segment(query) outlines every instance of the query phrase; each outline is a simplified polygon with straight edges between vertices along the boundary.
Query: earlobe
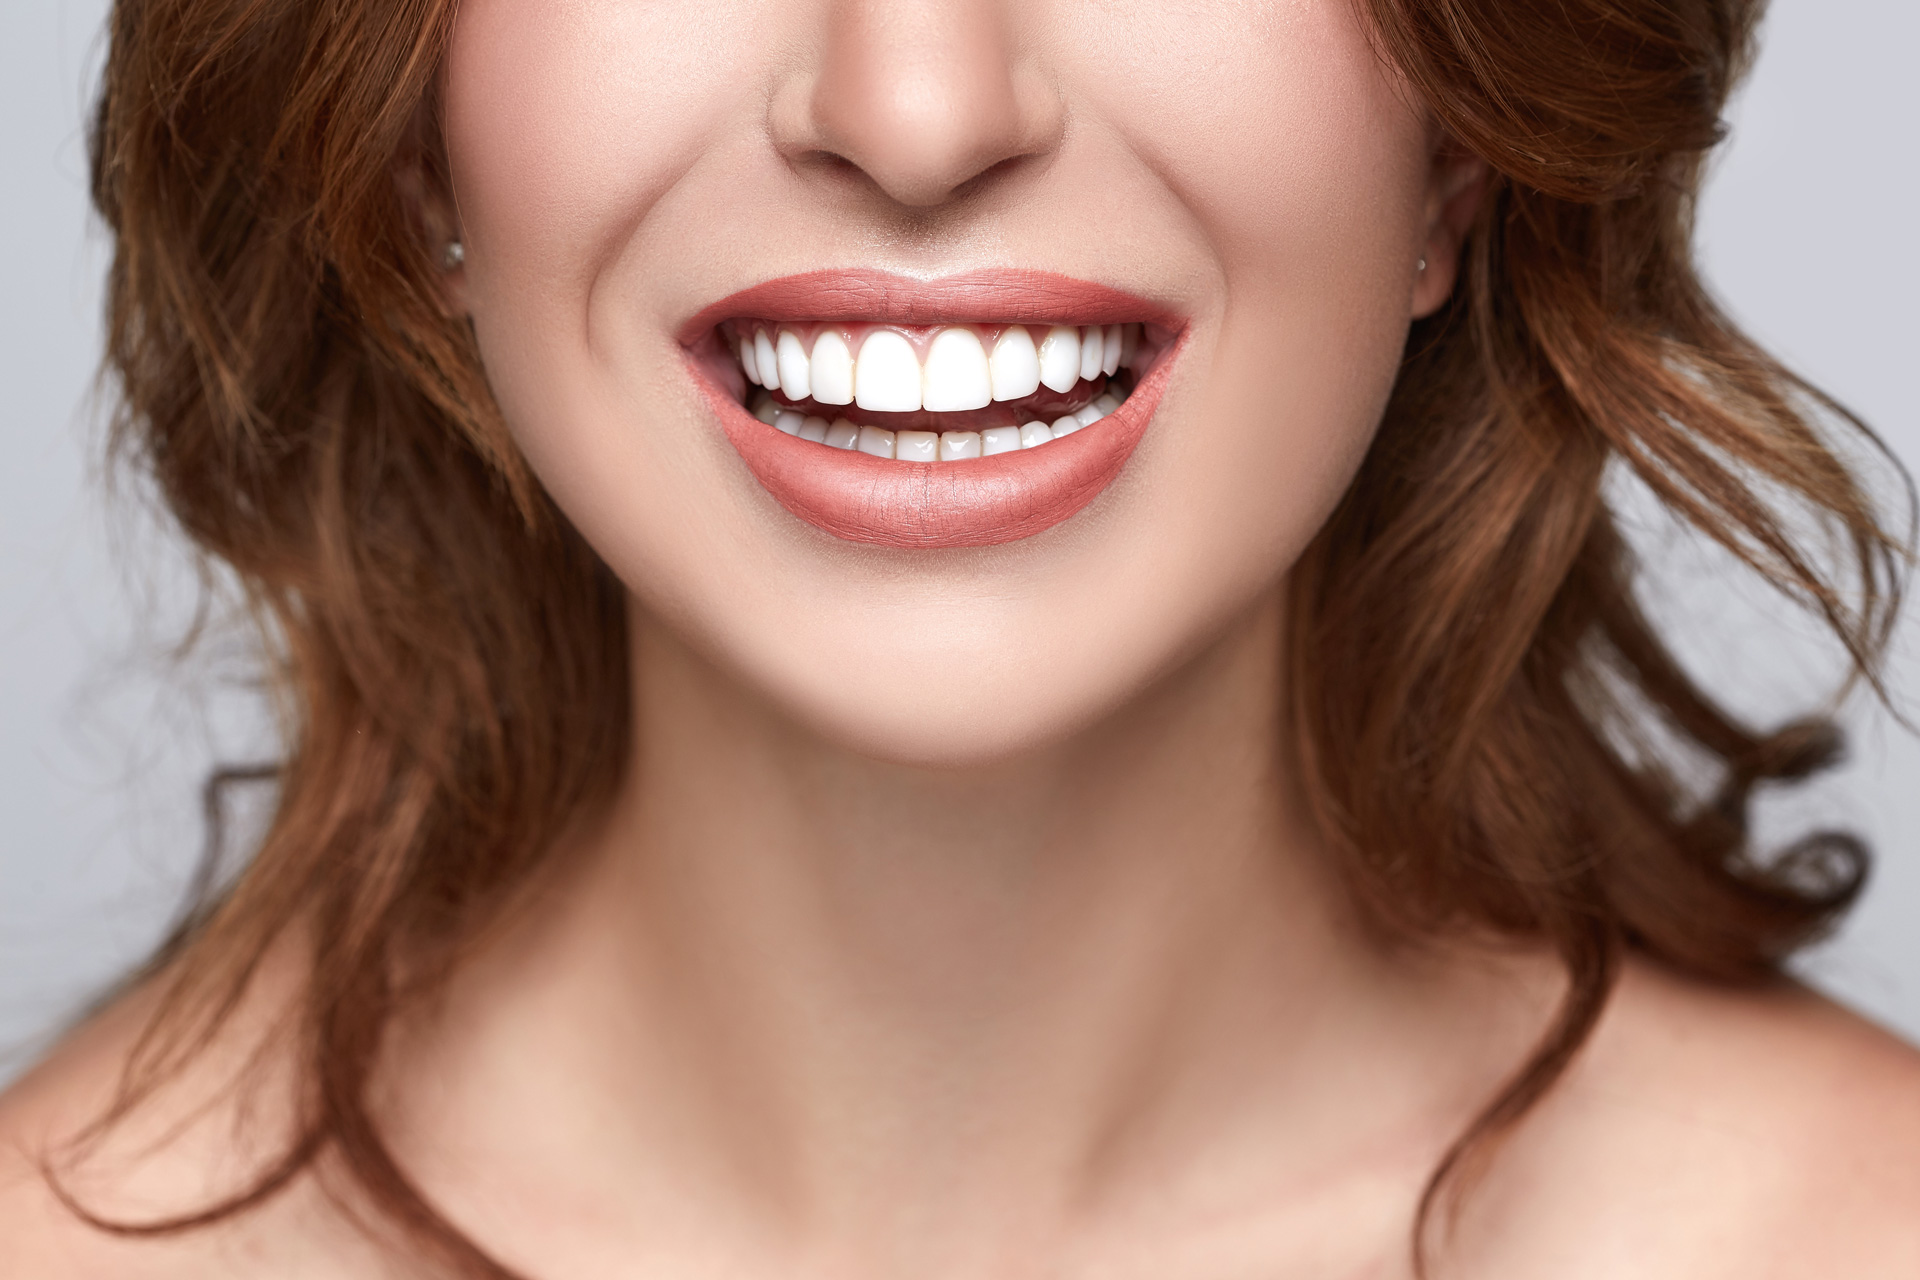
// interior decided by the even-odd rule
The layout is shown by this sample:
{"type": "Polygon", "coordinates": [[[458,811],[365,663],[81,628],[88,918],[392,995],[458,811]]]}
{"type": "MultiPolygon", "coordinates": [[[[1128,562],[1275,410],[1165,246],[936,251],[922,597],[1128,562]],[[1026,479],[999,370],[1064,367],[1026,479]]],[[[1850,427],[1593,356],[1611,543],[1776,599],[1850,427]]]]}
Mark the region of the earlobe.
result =
{"type": "Polygon", "coordinates": [[[424,158],[417,156],[394,167],[394,185],[409,215],[408,222],[420,238],[428,257],[437,269],[436,287],[449,314],[464,315],[468,312],[465,278],[466,251],[457,212],[443,182],[435,181],[424,158]]]}
{"type": "Polygon", "coordinates": [[[1436,148],[1426,204],[1425,233],[1414,268],[1410,316],[1416,320],[1435,313],[1446,301],[1456,284],[1461,251],[1491,182],[1491,170],[1484,160],[1452,143],[1436,148]]]}
{"type": "Polygon", "coordinates": [[[469,315],[464,266],[466,259],[465,243],[456,237],[443,242],[437,259],[441,272],[439,283],[439,290],[450,313],[459,316],[469,315]]]}

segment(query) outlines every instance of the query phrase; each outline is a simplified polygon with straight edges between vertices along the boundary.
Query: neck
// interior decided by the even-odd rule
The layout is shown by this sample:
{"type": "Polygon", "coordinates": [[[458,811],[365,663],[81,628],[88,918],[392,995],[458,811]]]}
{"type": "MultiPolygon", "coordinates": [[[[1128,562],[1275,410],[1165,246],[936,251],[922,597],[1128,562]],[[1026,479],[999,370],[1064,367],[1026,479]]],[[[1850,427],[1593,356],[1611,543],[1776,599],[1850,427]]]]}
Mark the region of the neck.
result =
{"type": "MultiPolygon", "coordinates": [[[[637,617],[635,766],[611,813],[586,841],[578,868],[470,971],[438,1048],[503,1113],[586,1129],[608,1162],[604,1186],[644,1184],[634,1169],[648,1164],[665,1185],[703,1188],[870,1257],[926,1248],[930,1240],[1026,1248],[1069,1216],[1124,1204],[1147,1184],[1242,1148],[1248,1160],[1310,1159],[1314,1122],[1385,1035],[1415,1035],[1431,997],[1365,943],[1293,798],[1280,721],[1278,604],[1250,615],[1218,644],[1088,731],[1019,759],[971,769],[922,769],[874,761],[832,747],[745,691],[645,619],[637,617]]],[[[422,1111],[446,1118],[465,1095],[458,1086],[422,1111]]]]}

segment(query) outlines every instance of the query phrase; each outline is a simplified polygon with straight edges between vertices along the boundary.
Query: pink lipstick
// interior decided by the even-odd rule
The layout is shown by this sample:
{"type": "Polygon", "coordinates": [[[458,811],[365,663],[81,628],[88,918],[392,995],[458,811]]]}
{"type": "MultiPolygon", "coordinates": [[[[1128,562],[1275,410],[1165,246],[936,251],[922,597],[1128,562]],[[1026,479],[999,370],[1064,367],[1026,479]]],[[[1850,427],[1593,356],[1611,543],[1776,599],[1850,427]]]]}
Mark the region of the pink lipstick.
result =
{"type": "Polygon", "coordinates": [[[774,279],[714,303],[687,322],[680,331],[695,381],[742,460],[764,489],[791,513],[830,534],[850,541],[904,548],[989,546],[1032,536],[1078,513],[1117,478],[1150,423],[1183,343],[1184,321],[1161,306],[1105,286],[1041,271],[986,271],[928,281],[870,271],[829,271],[774,279]]]}

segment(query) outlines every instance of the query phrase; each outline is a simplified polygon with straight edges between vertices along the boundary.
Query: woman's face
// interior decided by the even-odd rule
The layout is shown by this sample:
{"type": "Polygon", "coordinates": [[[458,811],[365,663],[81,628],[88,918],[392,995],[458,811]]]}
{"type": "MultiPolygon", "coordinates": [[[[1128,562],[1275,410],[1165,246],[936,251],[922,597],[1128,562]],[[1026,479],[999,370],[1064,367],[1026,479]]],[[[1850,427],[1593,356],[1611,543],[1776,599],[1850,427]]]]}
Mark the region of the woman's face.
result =
{"type": "Polygon", "coordinates": [[[1460,166],[1437,163],[1432,129],[1373,51],[1352,0],[782,0],[463,0],[446,75],[446,135],[466,266],[448,284],[471,314],[493,388],[525,456],[562,508],[648,611],[707,657],[828,738],[887,759],[948,764],[991,761],[1083,729],[1199,651],[1282,579],[1352,478],[1383,410],[1411,318],[1437,307],[1453,280],[1445,209],[1460,166]]]}

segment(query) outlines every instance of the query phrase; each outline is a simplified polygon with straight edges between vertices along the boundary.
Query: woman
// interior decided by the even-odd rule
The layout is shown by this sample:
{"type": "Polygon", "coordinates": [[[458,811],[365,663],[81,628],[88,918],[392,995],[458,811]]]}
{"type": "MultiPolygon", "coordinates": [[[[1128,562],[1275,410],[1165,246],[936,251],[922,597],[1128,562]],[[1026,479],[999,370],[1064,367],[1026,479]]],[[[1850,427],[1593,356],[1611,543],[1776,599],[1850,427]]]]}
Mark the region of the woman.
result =
{"type": "Polygon", "coordinates": [[[1836,745],[1820,724],[1751,730],[1702,697],[1637,612],[1609,474],[1637,481],[1817,611],[1872,678],[1896,594],[1900,546],[1830,436],[1851,426],[1739,336],[1704,298],[1687,255],[1690,202],[1756,15],[1740,0],[1385,0],[1240,7],[869,1],[801,4],[121,0],[94,140],[96,199],[117,237],[110,358],[125,397],[122,445],[257,608],[289,727],[272,828],[149,967],[4,1101],[7,1275],[645,1275],[1906,1276],[1920,1264],[1920,1060],[1777,973],[1858,891],[1865,855],[1830,835],[1771,858],[1743,836],[1750,789],[1818,769],[1836,745]],[[1847,552],[1830,564],[1801,533],[1811,515],[1847,552]]]}

